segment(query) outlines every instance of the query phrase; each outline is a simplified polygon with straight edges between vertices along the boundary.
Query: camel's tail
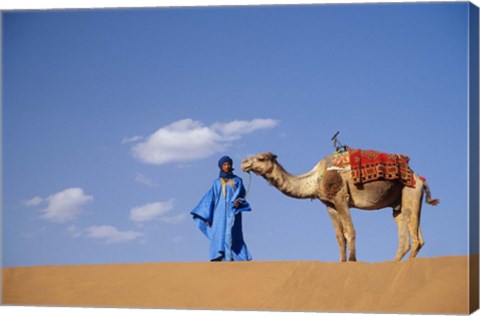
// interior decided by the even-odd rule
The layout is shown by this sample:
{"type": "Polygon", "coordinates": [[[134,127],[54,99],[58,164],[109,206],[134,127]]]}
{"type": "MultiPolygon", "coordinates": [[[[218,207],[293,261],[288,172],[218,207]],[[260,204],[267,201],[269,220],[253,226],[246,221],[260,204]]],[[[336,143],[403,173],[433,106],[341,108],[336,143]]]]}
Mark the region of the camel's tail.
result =
{"type": "Polygon", "coordinates": [[[432,199],[430,189],[427,183],[425,178],[421,177],[420,178],[423,183],[423,189],[426,195],[426,202],[429,204],[434,206],[440,203],[440,200],[438,199],[432,199]]]}

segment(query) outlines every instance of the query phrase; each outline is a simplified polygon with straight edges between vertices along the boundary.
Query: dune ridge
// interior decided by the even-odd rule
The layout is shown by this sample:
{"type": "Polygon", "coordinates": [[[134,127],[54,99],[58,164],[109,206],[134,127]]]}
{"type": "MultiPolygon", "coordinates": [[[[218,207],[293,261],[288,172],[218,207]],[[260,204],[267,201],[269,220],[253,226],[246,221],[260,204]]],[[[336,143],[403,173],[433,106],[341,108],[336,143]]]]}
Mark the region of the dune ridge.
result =
{"type": "Polygon", "coordinates": [[[478,305],[478,289],[469,283],[469,265],[472,261],[470,256],[452,256],[450,257],[422,258],[400,262],[367,263],[363,262],[349,263],[310,261],[262,261],[218,263],[200,262],[52,266],[22,267],[3,268],[3,304],[11,305],[116,307],[143,308],[286,311],[393,313],[466,314],[472,312],[478,305]]]}

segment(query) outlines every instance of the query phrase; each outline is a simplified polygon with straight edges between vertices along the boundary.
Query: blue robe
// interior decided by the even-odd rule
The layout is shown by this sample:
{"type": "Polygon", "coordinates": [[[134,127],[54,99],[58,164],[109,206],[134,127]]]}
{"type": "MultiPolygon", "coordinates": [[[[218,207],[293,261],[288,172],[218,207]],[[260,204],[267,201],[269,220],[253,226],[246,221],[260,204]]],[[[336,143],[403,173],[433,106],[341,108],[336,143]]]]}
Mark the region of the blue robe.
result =
{"type": "Polygon", "coordinates": [[[191,213],[196,223],[201,231],[210,241],[210,261],[238,261],[251,260],[252,258],[248,250],[243,237],[242,226],[242,212],[251,211],[249,204],[244,200],[245,194],[245,189],[241,178],[235,176],[230,179],[217,178],[213,183],[212,187],[203,197],[199,203],[191,213]],[[239,200],[239,206],[235,209],[234,200],[239,200]],[[211,228],[206,224],[206,220],[211,224],[211,228]]]}

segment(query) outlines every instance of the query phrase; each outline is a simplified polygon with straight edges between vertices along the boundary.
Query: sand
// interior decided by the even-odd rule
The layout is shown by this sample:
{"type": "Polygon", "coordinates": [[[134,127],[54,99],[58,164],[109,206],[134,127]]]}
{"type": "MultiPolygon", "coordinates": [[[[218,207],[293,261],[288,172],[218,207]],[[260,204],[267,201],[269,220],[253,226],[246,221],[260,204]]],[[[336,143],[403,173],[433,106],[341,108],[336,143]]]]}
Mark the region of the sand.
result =
{"type": "Polygon", "coordinates": [[[400,262],[366,263],[362,262],[346,263],[310,261],[242,262],[214,263],[207,262],[179,263],[160,263],[21,267],[3,268],[3,304],[9,305],[114,307],[180,309],[203,309],[278,311],[296,311],[386,313],[468,314],[478,303],[478,291],[472,293],[474,300],[470,302],[469,277],[479,277],[469,274],[469,256],[453,256],[452,257],[420,258],[400,262]]]}

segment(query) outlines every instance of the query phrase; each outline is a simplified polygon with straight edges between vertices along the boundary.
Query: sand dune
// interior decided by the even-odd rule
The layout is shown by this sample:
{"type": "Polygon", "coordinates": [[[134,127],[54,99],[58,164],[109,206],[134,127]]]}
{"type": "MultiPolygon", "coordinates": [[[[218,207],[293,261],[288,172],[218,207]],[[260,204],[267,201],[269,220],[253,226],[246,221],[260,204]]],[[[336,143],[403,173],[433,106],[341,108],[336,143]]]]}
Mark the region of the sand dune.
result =
{"type": "Polygon", "coordinates": [[[478,291],[472,295],[476,299],[469,303],[469,257],[465,256],[432,258],[419,258],[398,263],[389,262],[379,263],[333,263],[312,261],[276,262],[184,263],[162,263],[25,267],[3,268],[3,304],[12,305],[118,307],[134,307],[190,309],[344,312],[466,314],[471,311],[470,306],[478,306],[478,291]]]}

